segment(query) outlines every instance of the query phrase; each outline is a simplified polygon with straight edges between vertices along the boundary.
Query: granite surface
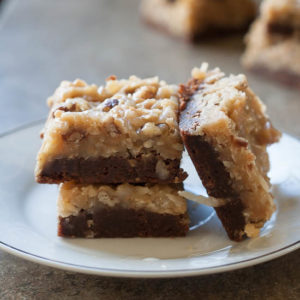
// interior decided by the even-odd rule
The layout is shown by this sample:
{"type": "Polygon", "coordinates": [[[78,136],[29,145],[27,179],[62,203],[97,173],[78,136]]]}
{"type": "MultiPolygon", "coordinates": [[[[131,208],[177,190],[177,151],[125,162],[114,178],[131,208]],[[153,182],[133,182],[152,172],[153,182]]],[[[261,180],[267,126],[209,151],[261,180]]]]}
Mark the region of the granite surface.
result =
{"type": "Polygon", "coordinates": [[[124,299],[179,299],[231,299],[279,299],[299,299],[300,293],[300,250],[276,260],[252,267],[227,273],[196,277],[169,279],[125,279],[93,276],[62,271],[25,261],[19,258],[0,252],[0,299],[105,299],[109,300],[124,299]]]}
{"type": "MultiPolygon", "coordinates": [[[[123,78],[133,74],[141,76],[158,75],[170,82],[181,82],[186,80],[192,67],[206,61],[231,73],[243,72],[238,60],[243,50],[242,36],[227,37],[209,40],[196,45],[191,45],[172,38],[146,27],[140,22],[138,14],[138,0],[54,0],[50,1],[34,0],[6,0],[0,13],[0,99],[3,109],[0,110],[0,134],[10,129],[37,119],[45,118],[47,111],[45,100],[63,78],[72,80],[78,77],[83,78],[89,82],[101,83],[111,73],[123,78]]],[[[28,262],[0,251],[0,299],[185,299],[300,299],[300,250],[280,258],[260,265],[227,273],[187,278],[167,279],[123,279],[93,276],[71,273],[28,262]]],[[[300,138],[299,113],[300,105],[299,92],[277,84],[263,78],[248,74],[251,85],[255,91],[267,104],[269,113],[276,127],[300,138]]]]}

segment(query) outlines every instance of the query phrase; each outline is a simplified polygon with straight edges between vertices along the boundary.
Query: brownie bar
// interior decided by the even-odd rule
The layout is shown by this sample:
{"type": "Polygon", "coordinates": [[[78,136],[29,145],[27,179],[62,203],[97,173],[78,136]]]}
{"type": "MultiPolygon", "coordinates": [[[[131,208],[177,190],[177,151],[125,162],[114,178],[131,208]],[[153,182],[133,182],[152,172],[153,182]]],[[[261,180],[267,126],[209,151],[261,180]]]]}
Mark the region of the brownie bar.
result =
{"type": "Polygon", "coordinates": [[[168,85],[157,78],[142,79],[132,76],[127,80],[118,80],[112,76],[107,81],[105,86],[89,85],[79,79],[73,82],[63,82],[53,95],[47,100],[50,107],[50,113],[43,132],[43,143],[38,155],[35,173],[37,181],[41,183],[57,183],[71,180],[86,183],[154,182],[173,183],[183,181],[186,176],[180,168],[180,162],[183,148],[178,125],[178,101],[177,86],[168,85]]]}
{"type": "Polygon", "coordinates": [[[178,195],[178,190],[181,185],[152,185],[150,184],[137,186],[128,184],[112,185],[80,185],[72,183],[61,184],[58,202],[59,214],[58,235],[65,237],[85,237],[89,238],[110,237],[166,237],[185,236],[189,229],[189,221],[187,213],[187,208],[185,199],[178,195]]]}
{"type": "Polygon", "coordinates": [[[250,70],[267,76],[290,86],[300,87],[300,4],[295,0],[264,0],[261,6],[261,12],[259,17],[252,26],[246,38],[247,47],[242,59],[243,65],[250,70]]]}
{"type": "Polygon", "coordinates": [[[267,25],[277,33],[281,33],[285,34],[288,30],[288,32],[300,29],[300,4],[298,0],[264,0],[261,5],[260,14],[260,18],[264,20],[267,25]],[[282,29],[285,28],[285,30],[282,29]]]}
{"type": "Polygon", "coordinates": [[[140,9],[143,19],[149,24],[165,31],[175,36],[183,38],[187,40],[196,41],[203,37],[242,30],[246,28],[254,17],[256,13],[256,4],[251,0],[238,1],[234,0],[213,1],[209,0],[179,0],[175,1],[161,0],[142,0],[140,9]]]}
{"type": "Polygon", "coordinates": [[[261,227],[271,216],[275,208],[270,190],[270,183],[267,175],[269,164],[266,146],[278,140],[280,135],[272,126],[264,112],[266,108],[250,89],[244,75],[226,77],[219,69],[208,71],[205,63],[200,69],[194,69],[192,73],[193,77],[186,85],[182,85],[180,90],[181,100],[180,129],[184,144],[206,189],[209,196],[226,200],[226,204],[215,209],[228,235],[232,240],[239,241],[247,237],[257,236],[261,227]]]}
{"type": "Polygon", "coordinates": [[[67,159],[55,159],[46,164],[42,171],[36,178],[37,182],[42,183],[58,183],[68,181],[75,181],[79,183],[103,183],[107,184],[128,183],[146,183],[167,183],[171,182],[176,183],[182,182],[188,175],[179,168],[180,164],[180,160],[162,160],[158,157],[153,155],[145,158],[134,158],[128,159],[120,157],[102,158],[91,158],[85,159],[81,158],[67,159]],[[160,170],[156,167],[161,164],[164,164],[164,174],[158,176],[160,170]]]}

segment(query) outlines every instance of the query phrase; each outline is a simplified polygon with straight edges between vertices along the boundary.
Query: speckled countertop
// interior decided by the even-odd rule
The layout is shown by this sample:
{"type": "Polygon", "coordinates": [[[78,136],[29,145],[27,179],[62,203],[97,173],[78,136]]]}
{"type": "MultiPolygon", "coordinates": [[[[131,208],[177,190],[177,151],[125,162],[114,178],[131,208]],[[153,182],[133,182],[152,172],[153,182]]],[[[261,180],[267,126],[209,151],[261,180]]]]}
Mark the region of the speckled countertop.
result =
{"type": "Polygon", "coordinates": [[[119,299],[208,299],[279,299],[299,299],[300,291],[300,250],[276,260],[249,268],[232,272],[207,276],[171,279],[128,279],[101,277],[67,272],[58,270],[22,260],[0,251],[0,299],[108,299],[114,300],[119,299]]]}
{"type": "MultiPolygon", "coordinates": [[[[170,82],[182,82],[187,78],[191,68],[205,60],[227,72],[238,73],[243,71],[239,63],[239,58],[243,50],[242,36],[210,40],[197,45],[191,45],[168,37],[146,27],[140,22],[137,11],[139,0],[54,0],[50,1],[32,0],[6,0],[0,12],[0,98],[2,108],[0,112],[0,133],[25,123],[45,117],[47,113],[45,99],[63,79],[83,78],[89,82],[101,83],[109,74],[115,74],[120,78],[135,74],[141,76],[157,75],[170,82]]],[[[23,260],[0,251],[0,299],[190,299],[300,299],[300,250],[280,258],[257,266],[227,273],[187,278],[167,279],[123,279],[93,276],[71,273],[47,267],[23,260]]],[[[299,91],[289,89],[252,75],[248,73],[251,86],[267,105],[269,113],[275,124],[281,130],[300,137],[299,111],[300,107],[299,91]]]]}

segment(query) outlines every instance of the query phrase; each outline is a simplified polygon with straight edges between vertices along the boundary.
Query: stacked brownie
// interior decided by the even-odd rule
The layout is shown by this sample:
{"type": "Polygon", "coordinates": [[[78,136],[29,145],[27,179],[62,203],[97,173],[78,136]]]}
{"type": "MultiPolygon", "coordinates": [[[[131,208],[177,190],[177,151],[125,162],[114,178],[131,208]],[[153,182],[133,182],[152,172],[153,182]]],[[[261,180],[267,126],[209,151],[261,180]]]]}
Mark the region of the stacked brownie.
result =
{"type": "Polygon", "coordinates": [[[300,87],[300,2],[297,0],[264,0],[261,6],[261,12],[259,17],[252,26],[246,40],[247,44],[247,48],[243,58],[243,64],[250,69],[260,73],[266,74],[288,84],[300,87]]]}
{"type": "Polygon", "coordinates": [[[58,206],[59,223],[58,234],[65,237],[157,237],[184,236],[190,227],[185,198],[198,201],[204,197],[181,191],[182,183],[187,175],[180,167],[180,163],[184,144],[209,196],[204,202],[214,207],[230,239],[240,241],[247,237],[256,237],[276,209],[270,192],[269,165],[267,146],[279,140],[280,134],[272,125],[265,111],[265,106],[249,87],[245,75],[227,76],[218,69],[209,70],[206,63],[199,68],[193,69],[191,79],[179,88],[154,78],[142,79],[133,76],[126,80],[117,80],[113,75],[108,79],[105,86],[88,85],[83,81],[63,82],[48,101],[50,112],[43,134],[43,143],[37,159],[36,180],[40,183],[60,183],[58,206]]]}
{"type": "Polygon", "coordinates": [[[61,183],[58,203],[59,225],[58,232],[59,236],[100,237],[168,236],[182,236],[186,234],[189,222],[187,211],[186,200],[177,194],[186,175],[180,167],[183,148],[178,127],[178,103],[177,88],[155,78],[142,79],[132,76],[127,80],[118,80],[112,75],[107,81],[105,86],[88,85],[84,81],[78,80],[71,82],[64,81],[48,100],[50,111],[43,133],[43,143],[37,158],[36,179],[39,183],[61,183]]]}

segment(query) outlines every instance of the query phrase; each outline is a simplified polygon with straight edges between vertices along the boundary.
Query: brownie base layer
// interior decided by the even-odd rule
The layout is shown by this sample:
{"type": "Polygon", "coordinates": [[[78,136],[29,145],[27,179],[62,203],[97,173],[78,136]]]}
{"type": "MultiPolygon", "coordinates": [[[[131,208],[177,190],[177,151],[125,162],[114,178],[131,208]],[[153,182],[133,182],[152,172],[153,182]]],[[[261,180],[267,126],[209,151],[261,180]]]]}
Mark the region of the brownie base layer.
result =
{"type": "Polygon", "coordinates": [[[263,66],[255,65],[257,66],[249,67],[249,70],[259,75],[261,75],[277,81],[288,86],[300,89],[300,73],[298,74],[295,73],[287,70],[283,70],[273,71],[269,69],[265,66],[263,66]]]}
{"type": "Polygon", "coordinates": [[[245,224],[246,226],[245,219],[243,213],[244,207],[242,203],[239,199],[233,199],[225,205],[220,207],[216,207],[215,210],[225,229],[229,238],[234,241],[238,242],[243,240],[247,238],[247,236],[245,232],[244,234],[245,224]]]}
{"type": "Polygon", "coordinates": [[[126,238],[133,237],[174,237],[185,236],[189,229],[187,214],[176,215],[155,213],[143,210],[139,210],[120,208],[101,208],[92,213],[83,210],[76,216],[70,216],[65,218],[59,217],[58,232],[58,236],[65,237],[74,237],[95,238],[108,237],[106,238],[122,237],[126,238]]]}
{"type": "Polygon", "coordinates": [[[213,197],[220,198],[228,198],[236,196],[231,186],[231,181],[229,173],[226,170],[222,162],[218,159],[218,155],[211,145],[207,142],[200,136],[189,135],[182,132],[182,136],[185,146],[194,165],[198,173],[201,178],[202,182],[206,189],[208,194],[213,197]]]}
{"type": "Polygon", "coordinates": [[[229,238],[235,241],[241,241],[247,237],[243,234],[246,223],[243,215],[244,207],[241,201],[231,187],[231,181],[229,173],[226,170],[222,162],[218,159],[218,155],[211,145],[202,138],[204,137],[190,135],[185,132],[181,131],[181,134],[186,148],[200,178],[207,191],[208,195],[217,198],[228,198],[231,200],[225,205],[214,209],[215,210],[225,229],[229,238]]]}
{"type": "Polygon", "coordinates": [[[286,36],[290,36],[291,35],[295,32],[300,30],[300,27],[296,27],[291,24],[284,24],[274,23],[270,23],[267,25],[267,29],[270,34],[278,34],[286,36]]]}
{"type": "Polygon", "coordinates": [[[152,183],[178,183],[183,181],[188,176],[180,167],[180,160],[163,160],[169,173],[168,177],[162,180],[157,176],[156,167],[158,160],[156,156],[148,158],[143,158],[127,159],[119,157],[99,158],[91,158],[87,159],[79,158],[67,159],[63,158],[54,160],[48,163],[36,177],[37,182],[42,183],[59,183],[67,181],[74,181],[80,183],[98,183],[107,184],[130,183],[141,183],[145,182],[152,183]]]}

